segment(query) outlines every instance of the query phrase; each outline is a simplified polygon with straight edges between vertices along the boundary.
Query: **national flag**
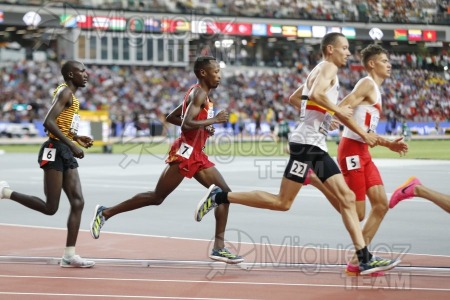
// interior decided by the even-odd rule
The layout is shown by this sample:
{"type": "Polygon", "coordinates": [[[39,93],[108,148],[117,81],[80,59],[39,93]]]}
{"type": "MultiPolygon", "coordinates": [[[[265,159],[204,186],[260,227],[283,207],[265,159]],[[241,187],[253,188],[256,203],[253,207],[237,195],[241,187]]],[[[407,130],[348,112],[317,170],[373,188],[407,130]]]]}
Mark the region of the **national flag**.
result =
{"type": "Polygon", "coordinates": [[[204,34],[207,33],[207,25],[205,21],[192,21],[191,24],[191,32],[194,33],[204,34]]]}
{"type": "Polygon", "coordinates": [[[422,34],[424,42],[425,41],[436,41],[437,39],[436,31],[434,30],[423,30],[422,34]]]}
{"type": "Polygon", "coordinates": [[[144,30],[144,20],[140,17],[133,17],[128,20],[128,24],[127,28],[132,31],[135,32],[143,32],[144,30]]]}
{"type": "Polygon", "coordinates": [[[60,23],[63,27],[68,28],[76,28],[77,26],[77,19],[75,15],[65,14],[64,14],[60,16],[60,23]]]}
{"type": "Polygon", "coordinates": [[[299,25],[297,28],[297,36],[300,37],[308,38],[312,37],[312,35],[311,26],[303,26],[299,25]]]}
{"type": "Polygon", "coordinates": [[[96,28],[105,30],[109,28],[109,24],[110,20],[109,17],[99,17],[95,16],[97,17],[93,17],[93,27],[96,28]]]}
{"type": "Polygon", "coordinates": [[[339,27],[327,27],[327,33],[331,33],[333,32],[337,33],[341,33],[341,28],[339,27]]]}
{"type": "Polygon", "coordinates": [[[356,35],[356,32],[354,27],[342,27],[342,34],[348,39],[355,39],[356,35]]]}
{"type": "Polygon", "coordinates": [[[394,32],[394,39],[397,40],[406,41],[407,39],[407,30],[405,29],[395,29],[394,32]]]}
{"type": "Polygon", "coordinates": [[[92,16],[81,15],[77,15],[76,20],[77,18],[77,24],[78,28],[83,28],[88,29],[92,28],[92,16]]]}
{"type": "Polygon", "coordinates": [[[151,18],[149,18],[144,20],[145,31],[148,32],[161,32],[162,30],[161,28],[162,26],[161,22],[162,21],[151,18]]]}
{"type": "Polygon", "coordinates": [[[282,26],[282,35],[285,36],[297,36],[297,27],[295,26],[282,26]]]}
{"type": "Polygon", "coordinates": [[[411,41],[421,41],[422,39],[422,30],[416,29],[412,29],[408,30],[408,40],[411,41]]]}
{"type": "Polygon", "coordinates": [[[233,22],[219,22],[217,23],[216,23],[221,33],[222,32],[224,34],[231,35],[236,34],[238,30],[237,29],[237,24],[233,22]]]}
{"type": "Polygon", "coordinates": [[[252,35],[257,36],[266,36],[267,34],[267,25],[265,24],[252,24],[252,35]]]}
{"type": "Polygon", "coordinates": [[[3,23],[4,21],[4,12],[0,10],[0,23],[3,23]]]}
{"type": "Polygon", "coordinates": [[[251,36],[252,32],[252,24],[248,23],[236,23],[236,34],[239,35],[247,36],[251,36]]]}
{"type": "Polygon", "coordinates": [[[281,25],[277,25],[273,24],[275,25],[268,25],[268,35],[271,36],[281,36],[282,34],[282,29],[281,25]]]}
{"type": "Polygon", "coordinates": [[[118,31],[122,31],[126,29],[126,19],[123,17],[111,17],[110,20],[109,29],[118,31]]]}
{"type": "Polygon", "coordinates": [[[315,38],[323,38],[325,36],[326,32],[326,27],[324,26],[312,26],[312,36],[315,38]]]}
{"type": "Polygon", "coordinates": [[[225,30],[227,24],[228,26],[228,23],[226,22],[211,22],[207,21],[209,22],[205,22],[206,26],[206,33],[211,34],[215,34],[226,33],[225,30]]]}
{"type": "Polygon", "coordinates": [[[179,20],[175,20],[175,28],[177,32],[185,32],[190,31],[190,22],[188,21],[179,20]]]}
{"type": "Polygon", "coordinates": [[[162,32],[168,32],[172,33],[175,32],[175,25],[176,25],[174,21],[170,19],[163,19],[161,22],[161,28],[162,32]]]}

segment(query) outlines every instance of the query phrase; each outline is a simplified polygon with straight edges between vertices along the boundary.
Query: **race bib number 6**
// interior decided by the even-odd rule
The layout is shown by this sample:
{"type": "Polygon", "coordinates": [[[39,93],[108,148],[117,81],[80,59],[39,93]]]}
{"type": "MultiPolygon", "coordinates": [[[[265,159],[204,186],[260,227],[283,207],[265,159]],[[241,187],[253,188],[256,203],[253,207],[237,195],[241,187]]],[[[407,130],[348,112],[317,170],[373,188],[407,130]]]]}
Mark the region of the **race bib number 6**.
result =
{"type": "Polygon", "coordinates": [[[193,147],[185,143],[182,143],[180,146],[179,150],[177,151],[177,155],[179,155],[187,159],[190,157],[193,151],[193,147]]]}
{"type": "Polygon", "coordinates": [[[304,178],[307,168],[307,164],[304,163],[299,161],[294,160],[293,162],[289,173],[298,177],[304,178]]]}
{"type": "Polygon", "coordinates": [[[56,153],[56,149],[52,148],[44,148],[43,154],[42,156],[42,160],[45,161],[55,161],[56,153]]]}

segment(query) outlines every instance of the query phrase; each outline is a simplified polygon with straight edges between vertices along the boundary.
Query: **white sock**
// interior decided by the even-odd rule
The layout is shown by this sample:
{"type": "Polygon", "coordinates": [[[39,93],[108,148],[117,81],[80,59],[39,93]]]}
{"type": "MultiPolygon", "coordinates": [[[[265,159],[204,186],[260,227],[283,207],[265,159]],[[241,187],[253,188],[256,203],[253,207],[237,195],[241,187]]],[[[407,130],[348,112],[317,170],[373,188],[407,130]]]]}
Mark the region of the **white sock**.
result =
{"type": "Polygon", "coordinates": [[[3,194],[3,198],[8,199],[10,199],[12,192],[14,191],[9,188],[4,188],[2,194],[3,194]]]}
{"type": "Polygon", "coordinates": [[[69,247],[66,247],[64,251],[64,258],[68,259],[74,256],[75,254],[75,247],[73,246],[69,247]]]}

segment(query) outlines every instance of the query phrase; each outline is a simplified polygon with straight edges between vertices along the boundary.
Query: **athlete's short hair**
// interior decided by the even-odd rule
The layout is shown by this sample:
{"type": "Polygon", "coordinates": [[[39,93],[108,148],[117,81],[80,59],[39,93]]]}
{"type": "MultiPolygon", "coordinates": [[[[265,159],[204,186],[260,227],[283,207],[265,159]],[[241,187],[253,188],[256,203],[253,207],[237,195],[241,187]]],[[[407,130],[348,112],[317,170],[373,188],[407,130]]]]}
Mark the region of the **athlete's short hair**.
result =
{"type": "Polygon", "coordinates": [[[389,52],[381,46],[377,44],[370,44],[362,50],[361,51],[361,60],[362,64],[366,67],[370,59],[377,55],[383,54],[383,53],[389,56],[389,52]]]}
{"type": "Polygon", "coordinates": [[[321,43],[321,50],[323,55],[327,54],[326,53],[326,49],[328,45],[334,45],[339,37],[344,37],[346,36],[341,33],[335,32],[330,32],[323,37],[321,43]]]}
{"type": "Polygon", "coordinates": [[[201,57],[197,57],[194,64],[194,72],[197,77],[201,76],[200,75],[199,73],[201,69],[204,69],[208,67],[211,63],[211,61],[216,61],[216,58],[212,56],[199,56],[201,57]]]}
{"type": "Polygon", "coordinates": [[[61,73],[65,81],[69,79],[68,76],[68,74],[72,71],[74,66],[78,64],[82,64],[79,62],[74,60],[70,60],[66,62],[65,62],[62,67],[61,69],[61,73]]]}

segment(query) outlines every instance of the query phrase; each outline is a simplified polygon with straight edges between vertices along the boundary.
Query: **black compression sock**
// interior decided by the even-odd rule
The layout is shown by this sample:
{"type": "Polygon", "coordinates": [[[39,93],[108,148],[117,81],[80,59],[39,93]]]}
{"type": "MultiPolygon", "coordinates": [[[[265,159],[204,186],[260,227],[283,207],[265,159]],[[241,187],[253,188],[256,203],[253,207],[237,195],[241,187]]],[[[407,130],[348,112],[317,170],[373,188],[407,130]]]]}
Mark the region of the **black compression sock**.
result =
{"type": "Polygon", "coordinates": [[[230,202],[228,200],[228,192],[219,192],[214,196],[214,200],[218,205],[223,204],[229,204],[230,202]]]}
{"type": "Polygon", "coordinates": [[[356,251],[356,256],[357,254],[358,260],[359,262],[366,263],[371,259],[373,255],[368,251],[367,246],[365,246],[365,247],[361,249],[356,251]]]}

